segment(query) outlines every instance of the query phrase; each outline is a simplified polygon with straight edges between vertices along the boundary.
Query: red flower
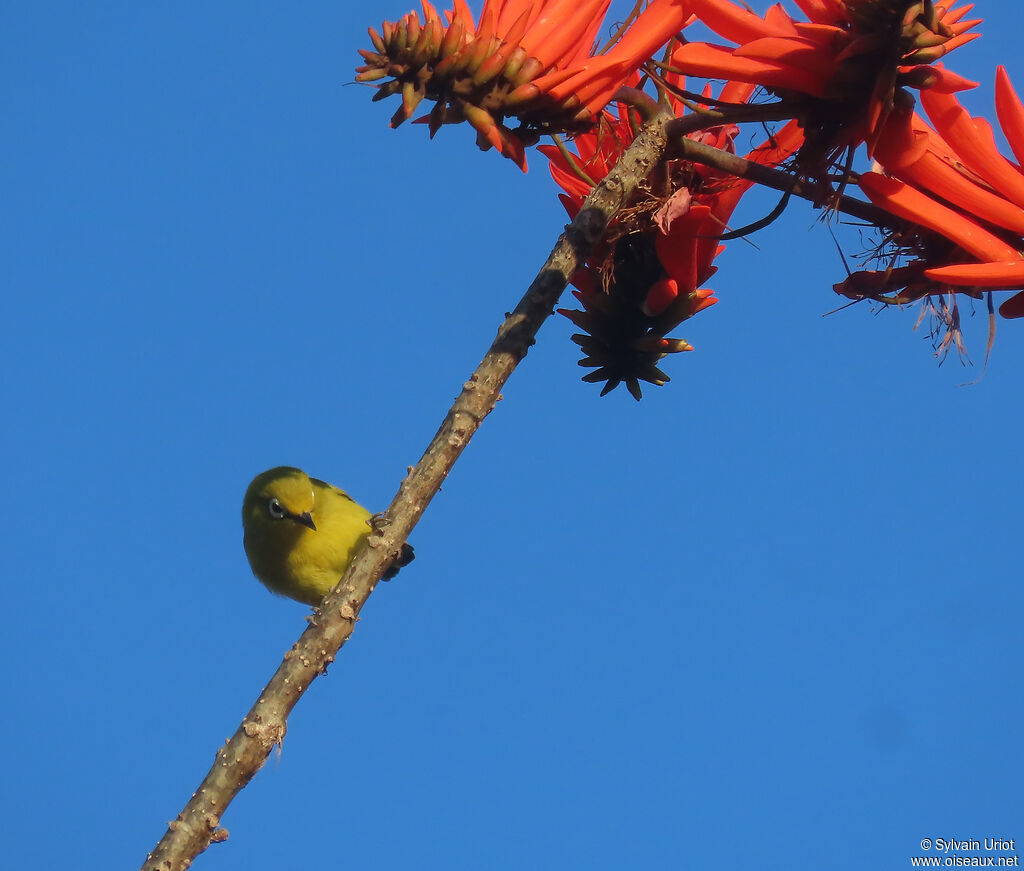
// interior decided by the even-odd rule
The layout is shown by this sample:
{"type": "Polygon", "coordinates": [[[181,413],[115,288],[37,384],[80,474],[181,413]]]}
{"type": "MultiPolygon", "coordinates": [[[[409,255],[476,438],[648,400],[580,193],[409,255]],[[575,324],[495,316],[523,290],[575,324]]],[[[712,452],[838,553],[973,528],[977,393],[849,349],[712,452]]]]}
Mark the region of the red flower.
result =
{"type": "MultiPolygon", "coordinates": [[[[656,364],[664,355],[693,349],[685,340],[668,338],[666,334],[691,316],[717,302],[711,290],[702,286],[718,271],[713,261],[724,248],[719,241],[742,194],[751,184],[687,160],[670,160],[652,172],[646,191],[609,226],[603,243],[573,278],[574,294],[584,309],[560,312],[586,332],[572,336],[586,353],[579,365],[596,368],[582,380],[606,383],[602,395],[624,382],[635,399],[641,399],[640,381],[661,385],[670,379],[656,364]]],[[[566,192],[559,197],[572,218],[576,215],[591,187],[606,175],[634,138],[637,112],[619,103],[616,115],[606,112],[597,130],[574,138],[576,156],[549,145],[539,149],[549,157],[552,177],[566,192]]],[[[773,166],[798,149],[803,137],[792,121],[769,142],[754,150],[747,158],[773,166]]],[[[723,124],[690,135],[701,142],[733,153],[737,126],[723,124]]],[[[730,83],[725,86],[719,99],[730,102],[745,103],[754,86],[730,83]]],[[[669,75],[667,84],[682,87],[682,79],[669,75]]],[[[681,115],[684,107],[673,99],[673,109],[681,115]]]]}
{"type": "Polygon", "coordinates": [[[980,22],[960,20],[972,6],[955,9],[936,6],[929,0],[909,4],[906,0],[794,0],[810,21],[794,21],[779,5],[772,6],[763,18],[726,0],[690,0],[690,7],[708,28],[739,45],[733,47],[696,42],[680,44],[672,53],[671,63],[687,74],[755,83],[786,97],[812,103],[809,116],[816,127],[805,132],[815,158],[833,158],[839,151],[865,140],[871,148],[902,87],[937,89],[948,93],[975,85],[948,71],[928,66],[953,49],[977,36],[965,32],[980,22]]]}
{"type": "Polygon", "coordinates": [[[423,21],[412,11],[397,22],[384,22],[380,33],[368,30],[375,51],[360,51],[366,63],[357,69],[357,82],[381,82],[374,100],[401,93],[403,103],[390,122],[396,127],[409,118],[424,97],[436,103],[426,120],[433,136],[442,124],[466,121],[476,130],[481,149],[493,147],[526,169],[525,146],[535,143],[542,134],[585,130],[594,123],[597,114],[626,79],[687,22],[687,0],[653,0],[605,54],[595,55],[592,46],[611,0],[486,0],[477,24],[464,0],[455,0],[453,9],[445,13],[446,24],[428,0],[423,0],[423,21]],[[520,122],[513,130],[505,122],[512,117],[520,122]]]}
{"type": "MultiPolygon", "coordinates": [[[[1010,162],[997,151],[991,127],[983,118],[972,118],[953,95],[932,91],[922,93],[922,102],[934,129],[908,109],[890,116],[876,148],[876,158],[889,175],[874,172],[861,175],[860,187],[876,204],[953,242],[943,250],[930,250],[912,265],[932,287],[977,295],[984,289],[1024,287],[1024,175],[1019,166],[1010,162]]],[[[996,92],[997,113],[1004,132],[1018,161],[1024,156],[1024,108],[1002,66],[997,71],[996,92]]],[[[1024,293],[1020,293],[1003,303],[999,312],[1005,317],[1024,317],[1024,293]]]]}

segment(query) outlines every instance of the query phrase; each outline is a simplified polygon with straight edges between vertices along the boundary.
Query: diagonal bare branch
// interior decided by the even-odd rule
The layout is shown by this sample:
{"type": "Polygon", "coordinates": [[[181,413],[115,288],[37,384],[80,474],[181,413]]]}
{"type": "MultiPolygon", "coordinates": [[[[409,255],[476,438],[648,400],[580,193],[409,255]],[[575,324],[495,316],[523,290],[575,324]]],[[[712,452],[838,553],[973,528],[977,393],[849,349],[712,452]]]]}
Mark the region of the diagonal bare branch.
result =
{"type": "Polygon", "coordinates": [[[461,453],[500,397],[500,390],[530,348],[541,325],[550,316],[568,280],[602,237],[607,224],[661,159],[666,147],[669,115],[662,115],[648,123],[611,173],[593,190],[576,219],[568,226],[523,298],[502,324],[489,350],[468,380],[417,465],[411,469],[378,526],[339,583],[325,599],[233,735],[217,752],[212,768],[142,866],[145,871],[182,871],[212,843],[228,838],[219,821],[231,801],[263,765],[275,745],[284,738],[289,713],[313,680],[323,673],[352,632],[359,613],[393,555],[411,532],[461,453]]]}

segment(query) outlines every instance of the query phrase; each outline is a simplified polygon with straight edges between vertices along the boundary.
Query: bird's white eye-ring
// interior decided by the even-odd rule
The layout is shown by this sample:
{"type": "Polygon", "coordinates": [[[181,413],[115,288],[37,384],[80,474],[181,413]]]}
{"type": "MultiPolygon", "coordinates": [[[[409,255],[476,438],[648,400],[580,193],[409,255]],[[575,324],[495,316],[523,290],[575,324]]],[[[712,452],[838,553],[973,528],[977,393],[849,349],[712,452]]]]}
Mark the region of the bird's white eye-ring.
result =
{"type": "Polygon", "coordinates": [[[285,517],[285,512],[277,498],[271,498],[268,505],[269,514],[275,519],[281,519],[285,517]]]}

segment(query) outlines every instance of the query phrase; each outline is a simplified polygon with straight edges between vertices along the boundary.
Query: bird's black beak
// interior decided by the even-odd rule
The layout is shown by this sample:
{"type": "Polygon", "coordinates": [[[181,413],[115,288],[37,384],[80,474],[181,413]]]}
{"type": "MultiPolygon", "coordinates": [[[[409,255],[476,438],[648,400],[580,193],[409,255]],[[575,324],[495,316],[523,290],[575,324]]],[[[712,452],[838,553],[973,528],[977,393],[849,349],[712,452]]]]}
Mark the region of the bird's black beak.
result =
{"type": "Polygon", "coordinates": [[[291,515],[291,519],[300,524],[316,532],[316,527],[309,511],[298,515],[291,515]]]}

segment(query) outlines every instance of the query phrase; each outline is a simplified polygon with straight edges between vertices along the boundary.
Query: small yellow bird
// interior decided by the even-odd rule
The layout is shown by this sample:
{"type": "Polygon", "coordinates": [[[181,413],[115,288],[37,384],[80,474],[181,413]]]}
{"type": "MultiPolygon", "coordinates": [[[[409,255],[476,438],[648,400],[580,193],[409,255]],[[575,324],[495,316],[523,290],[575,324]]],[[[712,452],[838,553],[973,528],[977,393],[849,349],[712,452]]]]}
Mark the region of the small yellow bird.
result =
{"type": "MultiPolygon", "coordinates": [[[[371,532],[370,512],[358,504],[345,492],[296,468],[283,466],[270,469],[255,477],[247,489],[242,506],[244,548],[254,575],[271,591],[315,606],[339,580],[359,547],[371,532]]],[[[401,552],[382,577],[388,580],[414,558],[413,547],[403,543],[401,552]]]]}

